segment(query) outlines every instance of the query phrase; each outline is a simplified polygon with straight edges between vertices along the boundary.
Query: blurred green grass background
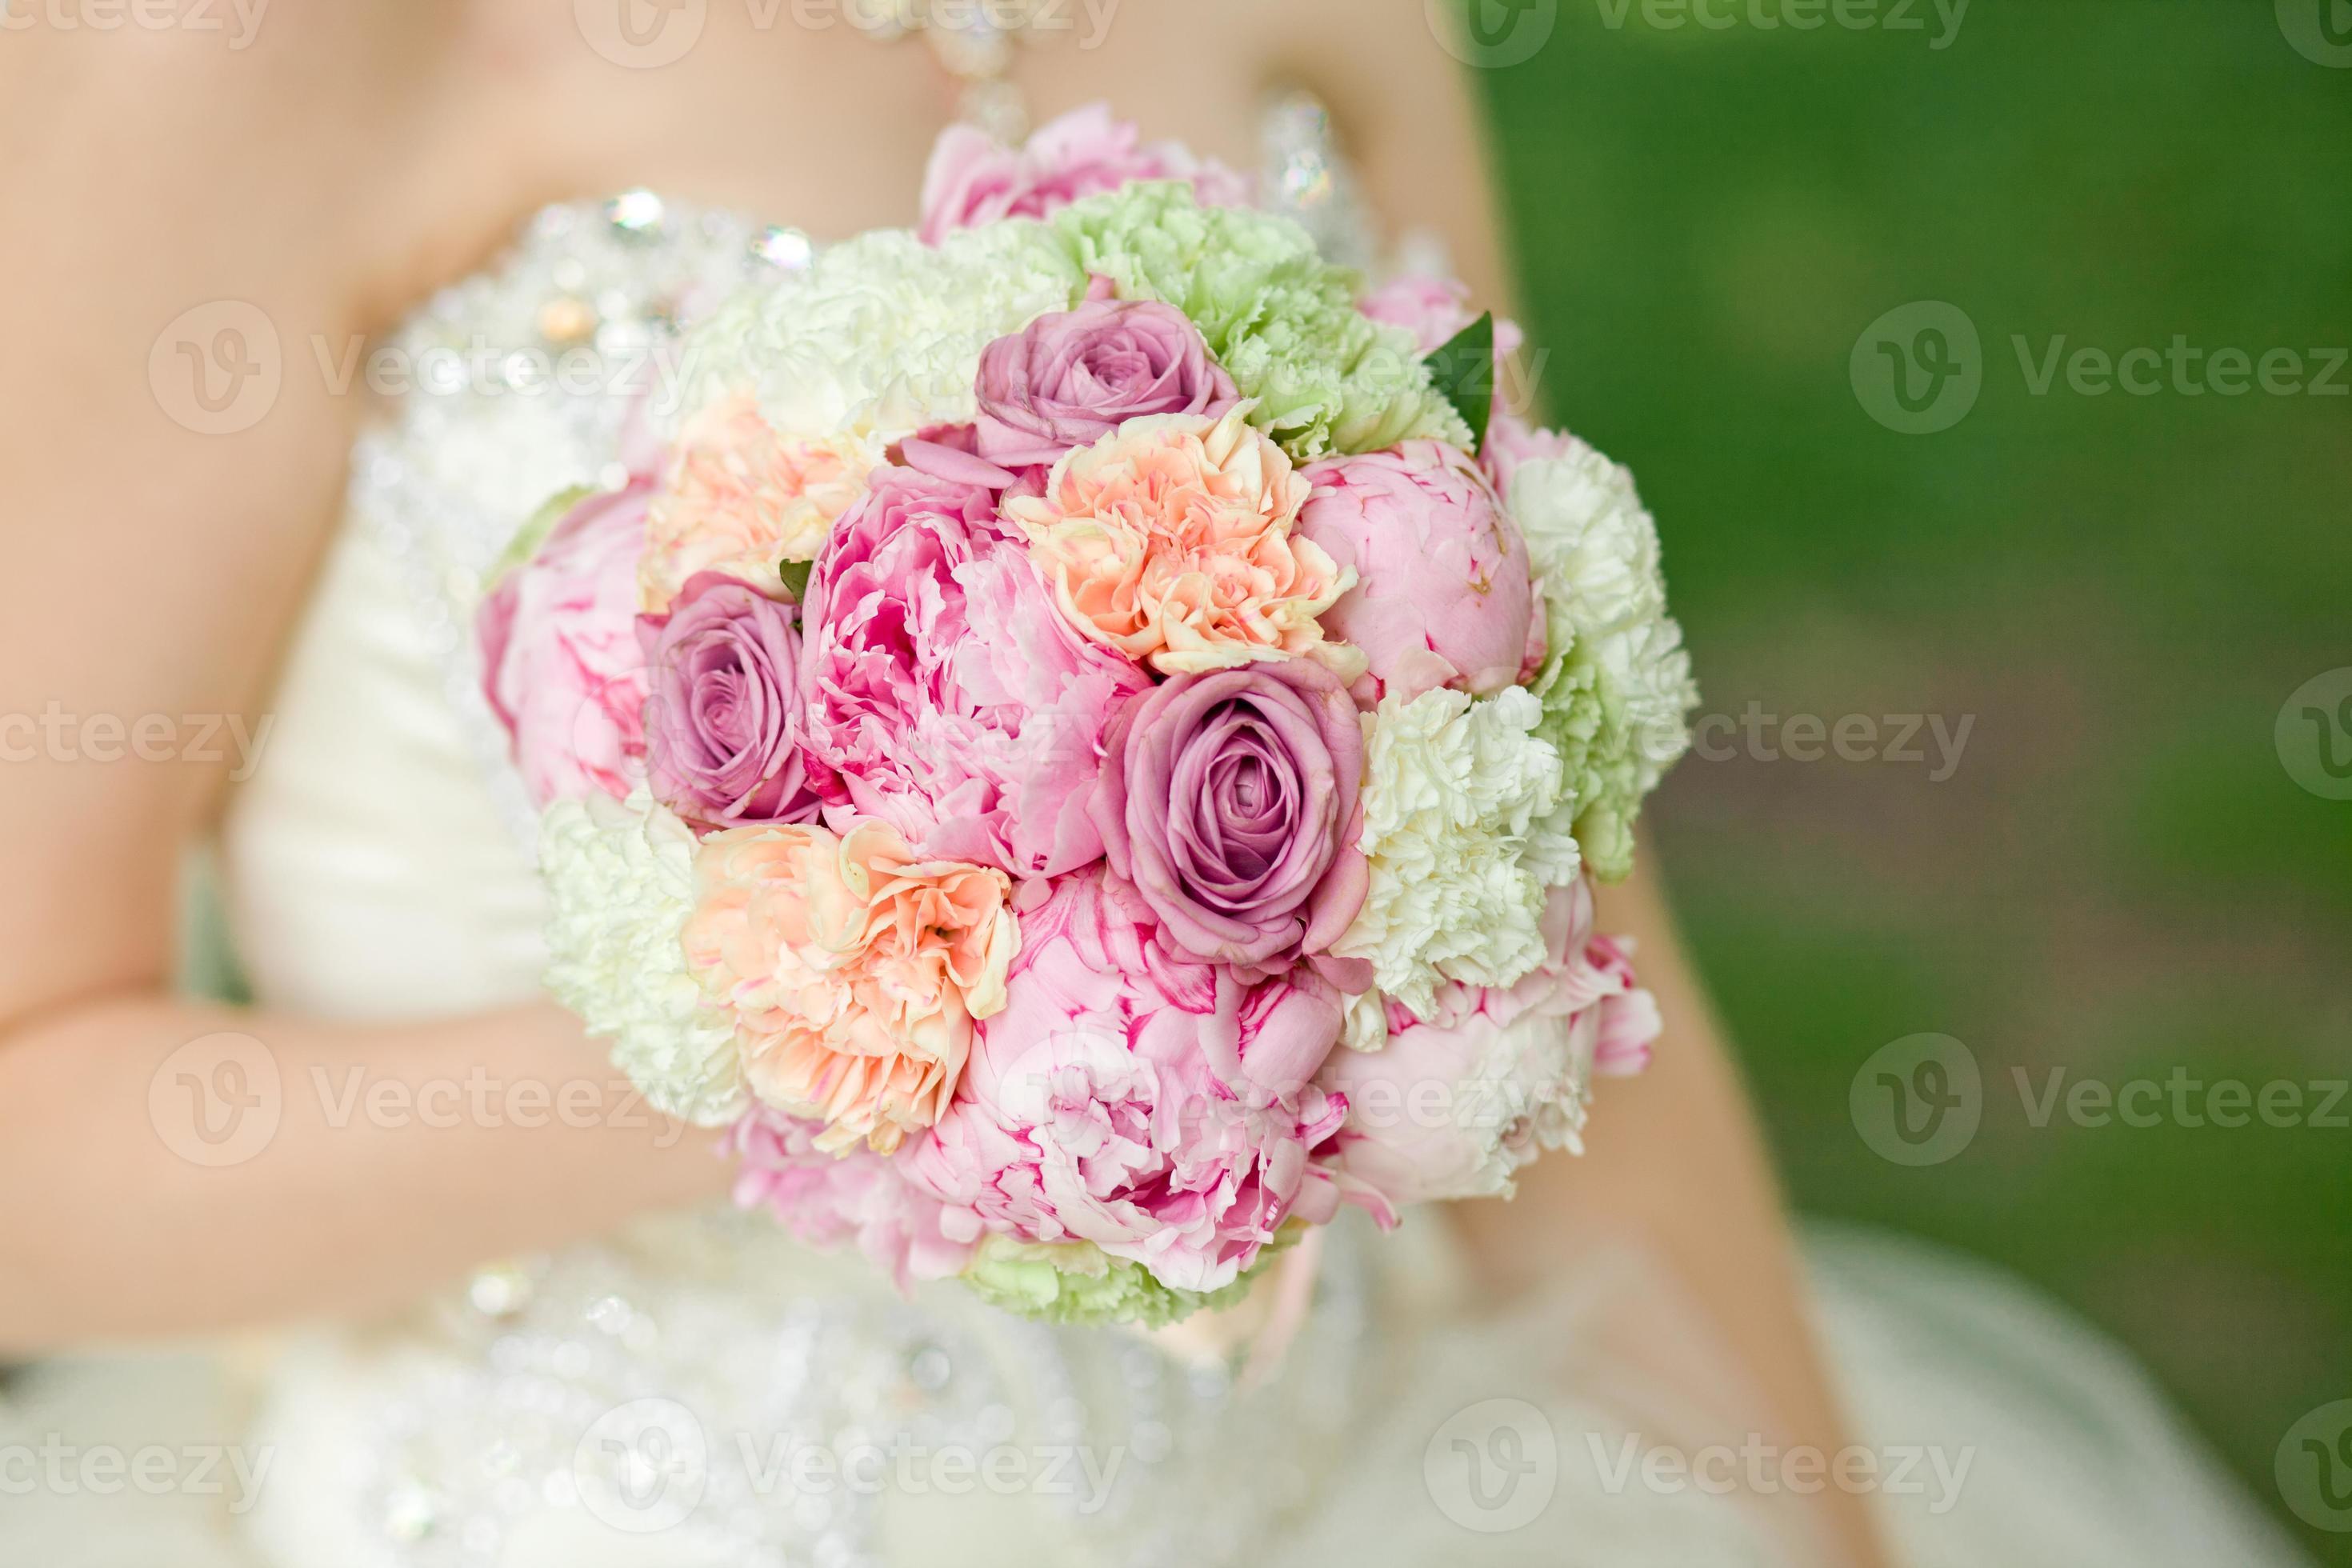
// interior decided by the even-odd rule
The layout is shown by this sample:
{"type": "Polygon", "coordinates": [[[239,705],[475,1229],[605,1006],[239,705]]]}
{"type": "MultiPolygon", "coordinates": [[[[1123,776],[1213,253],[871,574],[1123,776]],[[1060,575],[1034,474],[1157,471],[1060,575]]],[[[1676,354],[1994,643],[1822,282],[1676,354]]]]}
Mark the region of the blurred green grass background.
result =
{"type": "MultiPolygon", "coordinates": [[[[1932,5],[1923,32],[1662,28],[1601,0],[1559,0],[1556,31],[1531,60],[1480,73],[1495,116],[1543,405],[1634,471],[1664,531],[1669,574],[1712,714],[1974,716],[1958,770],[1935,784],[1926,763],[1686,759],[1650,816],[1683,920],[1727,1014],[1801,1206],[1926,1235],[2016,1269],[2129,1345],[2263,1501],[2282,1511],[2273,1457],[2298,1416],[2352,1393],[2352,1129],[2033,1125],[2012,1075],[2132,1078],[2315,1081],[2352,1076],[2352,806],[2298,788],[2276,754],[2273,724],[2290,692],[2352,659],[2352,397],[2083,395],[2032,392],[2011,340],[2084,345],[2312,350],[2352,344],[2352,69],[2326,69],[2290,48],[2270,0],[1976,0],[1947,48],[1932,5]],[[1849,1120],[1849,1083],[1879,1046],[1920,1031],[1958,1036],[1983,1066],[1984,1124],[1950,1163],[1903,1169],[1873,1154],[1849,1120]],[[1983,337],[1984,392],[1964,423],[1935,436],[1895,435],[1867,416],[1848,376],[1855,340],[1883,311],[1921,299],[1959,305],[1983,337]]],[[[2352,1564],[2352,1537],[2301,1530],[2315,1553],[2352,1564]]]]}

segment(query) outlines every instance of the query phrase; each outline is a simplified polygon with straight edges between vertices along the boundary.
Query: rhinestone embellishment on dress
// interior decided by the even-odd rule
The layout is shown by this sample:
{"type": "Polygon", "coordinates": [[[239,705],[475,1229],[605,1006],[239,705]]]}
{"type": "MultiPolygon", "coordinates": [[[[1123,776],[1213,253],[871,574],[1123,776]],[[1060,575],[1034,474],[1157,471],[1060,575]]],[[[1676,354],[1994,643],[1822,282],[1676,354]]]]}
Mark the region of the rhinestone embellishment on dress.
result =
{"type": "Polygon", "coordinates": [[[617,459],[631,411],[660,393],[676,368],[678,323],[765,272],[804,266],[813,247],[795,231],[761,227],[729,213],[683,209],[641,189],[603,202],[555,205],[539,213],[504,267],[442,291],[392,341],[388,362],[408,368],[408,391],[354,451],[351,511],[401,571],[445,675],[446,692],[506,819],[524,846],[531,842],[535,817],[507,757],[506,739],[483,698],[471,625],[489,572],[519,528],[551,495],[572,487],[620,488],[627,474],[617,459]]]}

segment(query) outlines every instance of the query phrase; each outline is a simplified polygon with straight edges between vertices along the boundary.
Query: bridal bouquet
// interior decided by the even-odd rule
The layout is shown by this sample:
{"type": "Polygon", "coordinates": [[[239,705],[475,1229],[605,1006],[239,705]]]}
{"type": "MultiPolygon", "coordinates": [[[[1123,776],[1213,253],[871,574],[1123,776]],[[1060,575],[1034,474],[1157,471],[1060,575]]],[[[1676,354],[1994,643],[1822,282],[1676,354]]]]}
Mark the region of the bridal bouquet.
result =
{"type": "Polygon", "coordinates": [[[1449,282],[1407,279],[1369,293],[1291,221],[1250,206],[1246,183],[1091,111],[1053,125],[1019,151],[955,131],[934,156],[920,231],[867,233],[720,303],[689,331],[677,407],[651,409],[623,488],[557,498],[520,536],[479,617],[487,689],[536,798],[551,915],[549,981],[656,1109],[729,1131],[740,1194],[816,1244],[856,1244],[901,1283],[957,1276],[1003,1306],[1057,1321],[1164,1322],[1236,1299],[1271,1257],[1351,1202],[1393,1225],[1402,1205],[1504,1193],[1539,1150],[1577,1147],[1592,1076],[1639,1069],[1659,1025],[1622,944],[1594,933],[1588,880],[1626,875],[1640,801],[1686,743],[1689,663],[1665,607],[1655,531],[1624,472],[1580,443],[1492,411],[1496,361],[1514,338],[1449,282]]]}

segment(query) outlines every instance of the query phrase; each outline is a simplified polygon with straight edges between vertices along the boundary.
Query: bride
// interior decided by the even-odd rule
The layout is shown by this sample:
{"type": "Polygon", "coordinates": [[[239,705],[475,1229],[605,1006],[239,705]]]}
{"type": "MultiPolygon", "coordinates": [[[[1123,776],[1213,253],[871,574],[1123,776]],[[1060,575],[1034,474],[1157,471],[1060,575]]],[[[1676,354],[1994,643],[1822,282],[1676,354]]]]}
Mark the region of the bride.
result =
{"type": "Polygon", "coordinates": [[[1483,297],[1504,285],[1470,83],[1415,0],[1172,0],[989,6],[1029,20],[1017,49],[934,28],[930,51],[872,25],[880,1],[289,0],[240,29],[68,26],[53,6],[0,48],[7,212],[0,455],[15,588],[0,629],[0,714],[40,716],[43,745],[0,773],[0,1357],[31,1364],[0,1397],[0,1560],[42,1563],[646,1565],[959,1563],[2250,1563],[2294,1560],[2104,1347],[1997,1280],[1883,1242],[1793,1242],[1735,1072],[1651,883],[1604,894],[1601,924],[1633,934],[1671,1027],[1652,1073],[1607,1089],[1583,1159],[1544,1162],[1514,1202],[1423,1216],[1378,1247],[1333,1243],[1268,1286],[1257,1317],[1152,1340],[1015,1323],[947,1291],[913,1300],[727,1212],[728,1172],[705,1136],[650,1119],[615,1086],[574,1019],[537,995],[539,896],[460,652],[478,567],[540,499],[612,461],[616,398],[516,390],[506,355],[586,342],[614,358],[657,350],[691,299],[796,258],[805,240],[908,222],[931,142],[953,116],[1048,118],[1096,100],[1237,168],[1273,163],[1275,195],[1342,245],[1357,207],[1425,229],[1483,297]],[[174,992],[177,871],[189,845],[216,844],[226,910],[256,999],[233,1010],[174,992]],[[1275,83],[1311,86],[1344,132],[1343,169],[1309,109],[1265,113],[1275,83]],[[104,569],[133,584],[103,617],[80,593],[104,569]],[[434,349],[471,367],[456,386],[422,373],[434,349]],[[1316,1314],[1279,1355],[1281,1315],[1316,1314]]]}

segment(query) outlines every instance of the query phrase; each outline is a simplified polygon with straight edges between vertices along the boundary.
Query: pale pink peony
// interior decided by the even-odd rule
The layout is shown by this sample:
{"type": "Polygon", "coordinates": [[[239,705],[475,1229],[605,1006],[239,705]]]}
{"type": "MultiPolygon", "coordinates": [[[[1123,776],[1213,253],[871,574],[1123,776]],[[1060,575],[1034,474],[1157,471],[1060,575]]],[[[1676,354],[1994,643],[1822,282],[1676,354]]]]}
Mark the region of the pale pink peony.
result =
{"type": "Polygon", "coordinates": [[[1294,532],[1310,488],[1278,446],[1246,423],[1244,405],[1216,420],[1192,415],[1138,418],[1055,465],[1043,496],[1007,495],[1003,513],[1023,530],[1065,616],[1087,637],[1165,674],[1192,673],[1289,657],[1314,657],[1348,682],[1362,672],[1362,657],[1349,646],[1327,639],[1318,620],[1355,582],[1321,547],[1294,532]]]}
{"type": "MultiPolygon", "coordinates": [[[[1425,274],[1407,274],[1366,295],[1360,302],[1360,312],[1378,322],[1402,327],[1414,334],[1419,350],[1425,355],[1442,347],[1475,321],[1480,312],[1471,310],[1472,289],[1459,280],[1425,274]]],[[[1505,317],[1496,321],[1497,363],[1507,360],[1524,345],[1525,334],[1517,323],[1505,317]]]]}
{"type": "Polygon", "coordinates": [[[487,700],[509,734],[514,757],[534,806],[600,793],[625,799],[645,776],[644,707],[647,694],[646,662],[636,630],[635,566],[645,536],[651,482],[641,479],[623,489],[583,500],[558,520],[529,560],[507,573],[478,611],[477,625],[487,700]]]}
{"type": "MultiPolygon", "coordinates": [[[[1062,617],[1025,552],[998,532],[992,494],[983,486],[891,467],[877,471],[870,496],[840,523],[811,575],[801,658],[806,745],[837,818],[850,813],[887,821],[927,856],[994,865],[1023,878],[1072,871],[1100,858],[1103,841],[1088,810],[1102,763],[1102,733],[1124,701],[1150,686],[1147,675],[1129,660],[1080,637],[1062,617]]],[[[941,443],[908,454],[952,473],[988,468],[941,443]]]]}
{"type": "Polygon", "coordinates": [[[704,571],[719,571],[773,592],[782,563],[812,560],[836,520],[864,495],[868,465],[856,442],[783,437],[771,426],[749,394],[719,398],[695,415],[681,432],[668,459],[652,511],[640,577],[640,607],[647,613],[661,614],[688,579],[704,571]]]}
{"type": "Polygon", "coordinates": [[[1496,409],[1481,456],[1481,466],[1499,496],[1508,504],[1512,478],[1525,462],[1567,458],[1584,449],[1583,443],[1565,432],[1537,427],[1512,413],[1496,409]]]}
{"type": "Polygon", "coordinates": [[[1664,1032],[1663,1017],[1654,994],[1639,986],[1632,958],[1633,943],[1630,938],[1595,936],[1585,946],[1582,963],[1576,966],[1574,993],[1587,1007],[1598,1007],[1599,1020],[1594,1044],[1593,1071],[1602,1077],[1635,1077],[1650,1066],[1655,1043],[1664,1032]]]}
{"type": "Polygon", "coordinates": [[[1436,440],[1413,440],[1392,450],[1324,460],[1303,470],[1314,491],[1299,520],[1299,531],[1356,577],[1356,585],[1321,618],[1328,632],[1361,648],[1369,666],[1355,694],[1368,708],[1391,695],[1407,700],[1444,685],[1486,696],[1517,683],[1528,657],[1536,605],[1527,544],[1469,455],[1436,440]]]}
{"type": "Polygon", "coordinates": [[[710,1000],[730,1010],[737,1022],[747,1082],[761,1101],[786,1114],[824,1123],[816,1146],[831,1153],[864,1142],[882,1154],[939,1119],[953,1094],[971,1045],[973,1022],[1004,1007],[1006,973],[1019,939],[1007,879],[1001,872],[969,864],[919,860],[893,828],[869,821],[839,838],[823,827],[791,826],[726,830],[703,840],[695,860],[696,906],[682,935],[688,963],[710,1000]]]}
{"type": "Polygon", "coordinates": [[[950,1234],[992,1232],[1035,1242],[1082,1240],[1146,1267],[1164,1285],[1192,1291],[1223,1289],[1252,1265],[1286,1219],[1327,1222],[1336,1211],[1339,1186],[1313,1158],[1345,1117],[1345,1103],[1317,1093],[1308,1082],[1336,1045],[1342,1013],[1338,994],[1307,973],[1247,987],[1227,968],[1187,961],[1162,943],[1148,909],[1115,883],[1089,875],[1062,879],[1038,909],[1024,911],[1024,943],[1008,984],[1006,1010],[982,1024],[956,1103],[911,1152],[912,1178],[950,1205],[950,1234]]]}
{"type": "Polygon", "coordinates": [[[957,1277],[971,1264],[974,1244],[948,1237],[948,1206],[908,1180],[905,1154],[888,1158],[860,1147],[832,1154],[819,1147],[822,1126],[756,1107],[730,1128],[720,1152],[739,1162],[733,1196],[740,1208],[765,1207],[803,1243],[825,1250],[854,1244],[873,1265],[887,1272],[902,1292],[918,1283],[957,1277]]]}
{"type": "Polygon", "coordinates": [[[1006,147],[981,129],[961,123],[941,133],[928,165],[921,198],[920,237],[934,246],[950,233],[1013,217],[1042,218],[1086,196],[1110,192],[1137,180],[1190,180],[1202,205],[1247,205],[1254,200],[1251,181],[1173,142],[1144,144],[1137,126],[1115,120],[1107,105],[1098,103],[1071,111],[1042,127],[1019,149],[1006,147]]]}
{"type": "Polygon", "coordinates": [[[1441,988],[1426,1018],[1390,1001],[1388,1042],[1377,1051],[1339,1050],[1327,1062],[1318,1084],[1350,1106],[1332,1164],[1349,1194],[1390,1225],[1404,1205],[1510,1194],[1517,1173],[1545,1148],[1580,1149],[1589,1081],[1595,1073],[1620,1076],[1642,1070],[1661,1027],[1652,994],[1638,988],[1622,943],[1593,935],[1590,888],[1581,882],[1553,891],[1544,920],[1551,959],[1512,987],[1493,990],[1452,983],[1441,988]]]}

